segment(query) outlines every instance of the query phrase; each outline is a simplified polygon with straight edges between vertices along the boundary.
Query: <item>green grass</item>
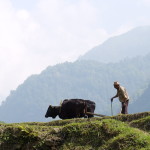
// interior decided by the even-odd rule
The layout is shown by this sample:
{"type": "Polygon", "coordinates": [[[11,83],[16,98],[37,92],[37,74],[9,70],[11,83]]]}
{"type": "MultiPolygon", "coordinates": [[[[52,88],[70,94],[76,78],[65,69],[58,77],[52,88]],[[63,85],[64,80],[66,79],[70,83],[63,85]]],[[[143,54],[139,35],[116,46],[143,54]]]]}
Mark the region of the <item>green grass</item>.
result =
{"type": "Polygon", "coordinates": [[[135,120],[131,122],[130,123],[131,126],[137,128],[138,128],[147,132],[150,133],[150,116],[148,116],[137,120],[135,120]]]}
{"type": "Polygon", "coordinates": [[[62,133],[65,139],[65,142],[62,148],[67,150],[71,149],[77,145],[77,146],[82,147],[85,145],[90,149],[91,148],[97,150],[95,149],[106,150],[121,150],[134,149],[136,150],[144,148],[146,149],[150,148],[150,135],[145,133],[144,132],[137,129],[131,127],[125,123],[120,122],[113,119],[107,119],[100,121],[96,121],[89,123],[82,123],[78,124],[78,123],[66,125],[62,130],[62,133]]]}
{"type": "Polygon", "coordinates": [[[24,150],[28,149],[33,150],[47,150],[51,149],[66,150],[150,150],[150,115],[149,111],[144,113],[135,114],[129,115],[120,115],[111,117],[107,117],[99,118],[101,117],[96,117],[89,119],[76,119],[60,120],[48,122],[34,122],[6,124],[7,123],[0,123],[0,150],[8,150],[12,149],[24,150]]]}

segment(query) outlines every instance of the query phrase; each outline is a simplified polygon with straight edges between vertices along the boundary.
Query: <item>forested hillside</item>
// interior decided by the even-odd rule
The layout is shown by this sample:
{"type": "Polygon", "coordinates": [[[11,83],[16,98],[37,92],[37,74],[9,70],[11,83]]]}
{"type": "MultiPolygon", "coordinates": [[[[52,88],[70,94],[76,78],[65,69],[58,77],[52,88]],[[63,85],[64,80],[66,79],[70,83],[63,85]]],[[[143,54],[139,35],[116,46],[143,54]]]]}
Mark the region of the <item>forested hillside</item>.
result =
{"type": "MultiPolygon", "coordinates": [[[[146,55],[145,57],[137,57],[133,59],[127,59],[122,61],[118,63],[114,63],[104,64],[98,62],[92,61],[77,61],[73,63],[65,62],[67,63],[59,64],[54,66],[50,66],[43,71],[38,75],[33,75],[30,77],[14,91],[12,91],[5,101],[0,107],[0,121],[9,122],[14,122],[37,121],[49,121],[45,119],[44,116],[48,106],[50,105],[59,105],[62,99],[79,98],[88,99],[92,100],[96,102],[96,108],[95,112],[101,114],[110,115],[110,98],[116,94],[116,91],[113,87],[113,82],[117,80],[124,86],[126,87],[129,93],[131,101],[137,99],[147,87],[150,81],[150,70],[147,68],[150,68],[150,55],[146,55]]],[[[116,102],[114,99],[113,110],[115,114],[119,113],[120,109],[120,103],[116,98],[116,102]]]]}
{"type": "Polygon", "coordinates": [[[84,55],[80,57],[80,59],[85,60],[96,60],[96,61],[108,63],[109,62],[118,62],[126,58],[132,58],[139,55],[144,55],[150,52],[150,41],[149,43],[150,35],[150,26],[145,26],[143,27],[139,27],[132,29],[132,30],[118,36],[113,37],[107,40],[102,44],[90,50],[84,55]]]}
{"type": "Polygon", "coordinates": [[[139,97],[138,98],[135,103],[134,103],[130,106],[130,110],[131,109],[133,113],[141,112],[150,111],[150,83],[148,87],[146,90],[145,90],[143,94],[139,97]]]}

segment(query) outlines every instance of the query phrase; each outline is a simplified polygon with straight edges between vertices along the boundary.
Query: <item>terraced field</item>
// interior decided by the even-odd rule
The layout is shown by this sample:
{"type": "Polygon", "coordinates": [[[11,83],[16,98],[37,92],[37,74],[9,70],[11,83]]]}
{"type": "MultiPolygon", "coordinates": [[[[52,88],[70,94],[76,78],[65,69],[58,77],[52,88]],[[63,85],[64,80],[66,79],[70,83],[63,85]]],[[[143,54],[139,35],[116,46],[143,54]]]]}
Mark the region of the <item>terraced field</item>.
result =
{"type": "Polygon", "coordinates": [[[48,122],[44,123],[45,122],[36,122],[16,123],[12,124],[0,123],[0,150],[150,150],[150,112],[145,112],[143,113],[127,115],[120,115],[112,117],[96,117],[89,119],[76,119],[60,120],[48,122]]]}

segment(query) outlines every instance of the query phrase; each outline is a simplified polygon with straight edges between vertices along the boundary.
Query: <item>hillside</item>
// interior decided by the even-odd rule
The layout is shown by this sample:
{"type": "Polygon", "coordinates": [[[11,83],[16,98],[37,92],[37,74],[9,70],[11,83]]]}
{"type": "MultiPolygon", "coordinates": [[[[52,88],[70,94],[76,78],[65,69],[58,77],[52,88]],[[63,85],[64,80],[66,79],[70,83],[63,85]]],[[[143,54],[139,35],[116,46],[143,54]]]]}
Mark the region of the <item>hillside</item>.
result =
{"type": "Polygon", "coordinates": [[[149,85],[142,95],[139,97],[138,98],[136,101],[137,102],[135,102],[129,107],[131,108],[133,113],[141,112],[145,111],[149,111],[150,109],[150,99],[149,101],[150,95],[150,85],[149,85]]]}
{"type": "Polygon", "coordinates": [[[18,150],[16,149],[23,150],[50,150],[48,149],[55,150],[128,150],[150,150],[150,128],[149,124],[150,120],[150,112],[146,112],[144,113],[135,114],[129,115],[122,115],[118,116],[101,118],[81,119],[75,119],[61,120],[44,123],[36,122],[12,124],[8,124],[2,123],[0,125],[0,149],[3,150],[18,150]]]}
{"type": "Polygon", "coordinates": [[[90,50],[78,59],[85,60],[93,60],[105,63],[114,62],[118,62],[126,58],[132,58],[136,56],[139,56],[147,54],[150,52],[150,41],[149,43],[150,35],[150,26],[147,26],[143,27],[138,27],[118,36],[112,37],[104,42],[104,43],[90,50]]]}
{"type": "MultiPolygon", "coordinates": [[[[54,66],[50,66],[43,71],[38,75],[34,75],[30,77],[14,91],[12,91],[5,101],[0,107],[0,121],[11,123],[20,122],[29,122],[34,121],[38,122],[43,121],[50,121],[44,118],[47,109],[50,104],[56,106],[60,104],[61,100],[73,98],[77,98],[93,100],[96,104],[96,108],[95,112],[100,114],[109,115],[111,114],[110,107],[110,98],[116,94],[116,91],[113,87],[113,82],[117,80],[121,83],[121,85],[125,86],[129,93],[131,102],[141,95],[148,85],[150,81],[150,70],[146,68],[150,68],[150,55],[147,55],[143,57],[137,57],[133,59],[128,59],[117,63],[103,64],[98,62],[92,61],[77,61],[73,63],[68,62],[54,66]]],[[[113,108],[114,114],[118,114],[120,110],[120,102],[116,99],[113,103],[113,108]]],[[[133,113],[131,111],[129,108],[129,113],[133,113]]]]}

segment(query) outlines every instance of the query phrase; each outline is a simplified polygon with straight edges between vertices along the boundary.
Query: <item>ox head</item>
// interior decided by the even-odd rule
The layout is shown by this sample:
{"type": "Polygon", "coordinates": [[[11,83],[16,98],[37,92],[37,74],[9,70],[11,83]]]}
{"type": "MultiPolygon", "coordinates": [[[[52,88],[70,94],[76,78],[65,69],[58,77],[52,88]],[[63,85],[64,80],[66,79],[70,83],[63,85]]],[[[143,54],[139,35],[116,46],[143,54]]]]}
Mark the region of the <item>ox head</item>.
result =
{"type": "Polygon", "coordinates": [[[45,115],[46,118],[51,117],[54,119],[58,114],[59,116],[59,109],[61,109],[57,106],[52,106],[50,105],[47,110],[46,114],[45,115]]]}

